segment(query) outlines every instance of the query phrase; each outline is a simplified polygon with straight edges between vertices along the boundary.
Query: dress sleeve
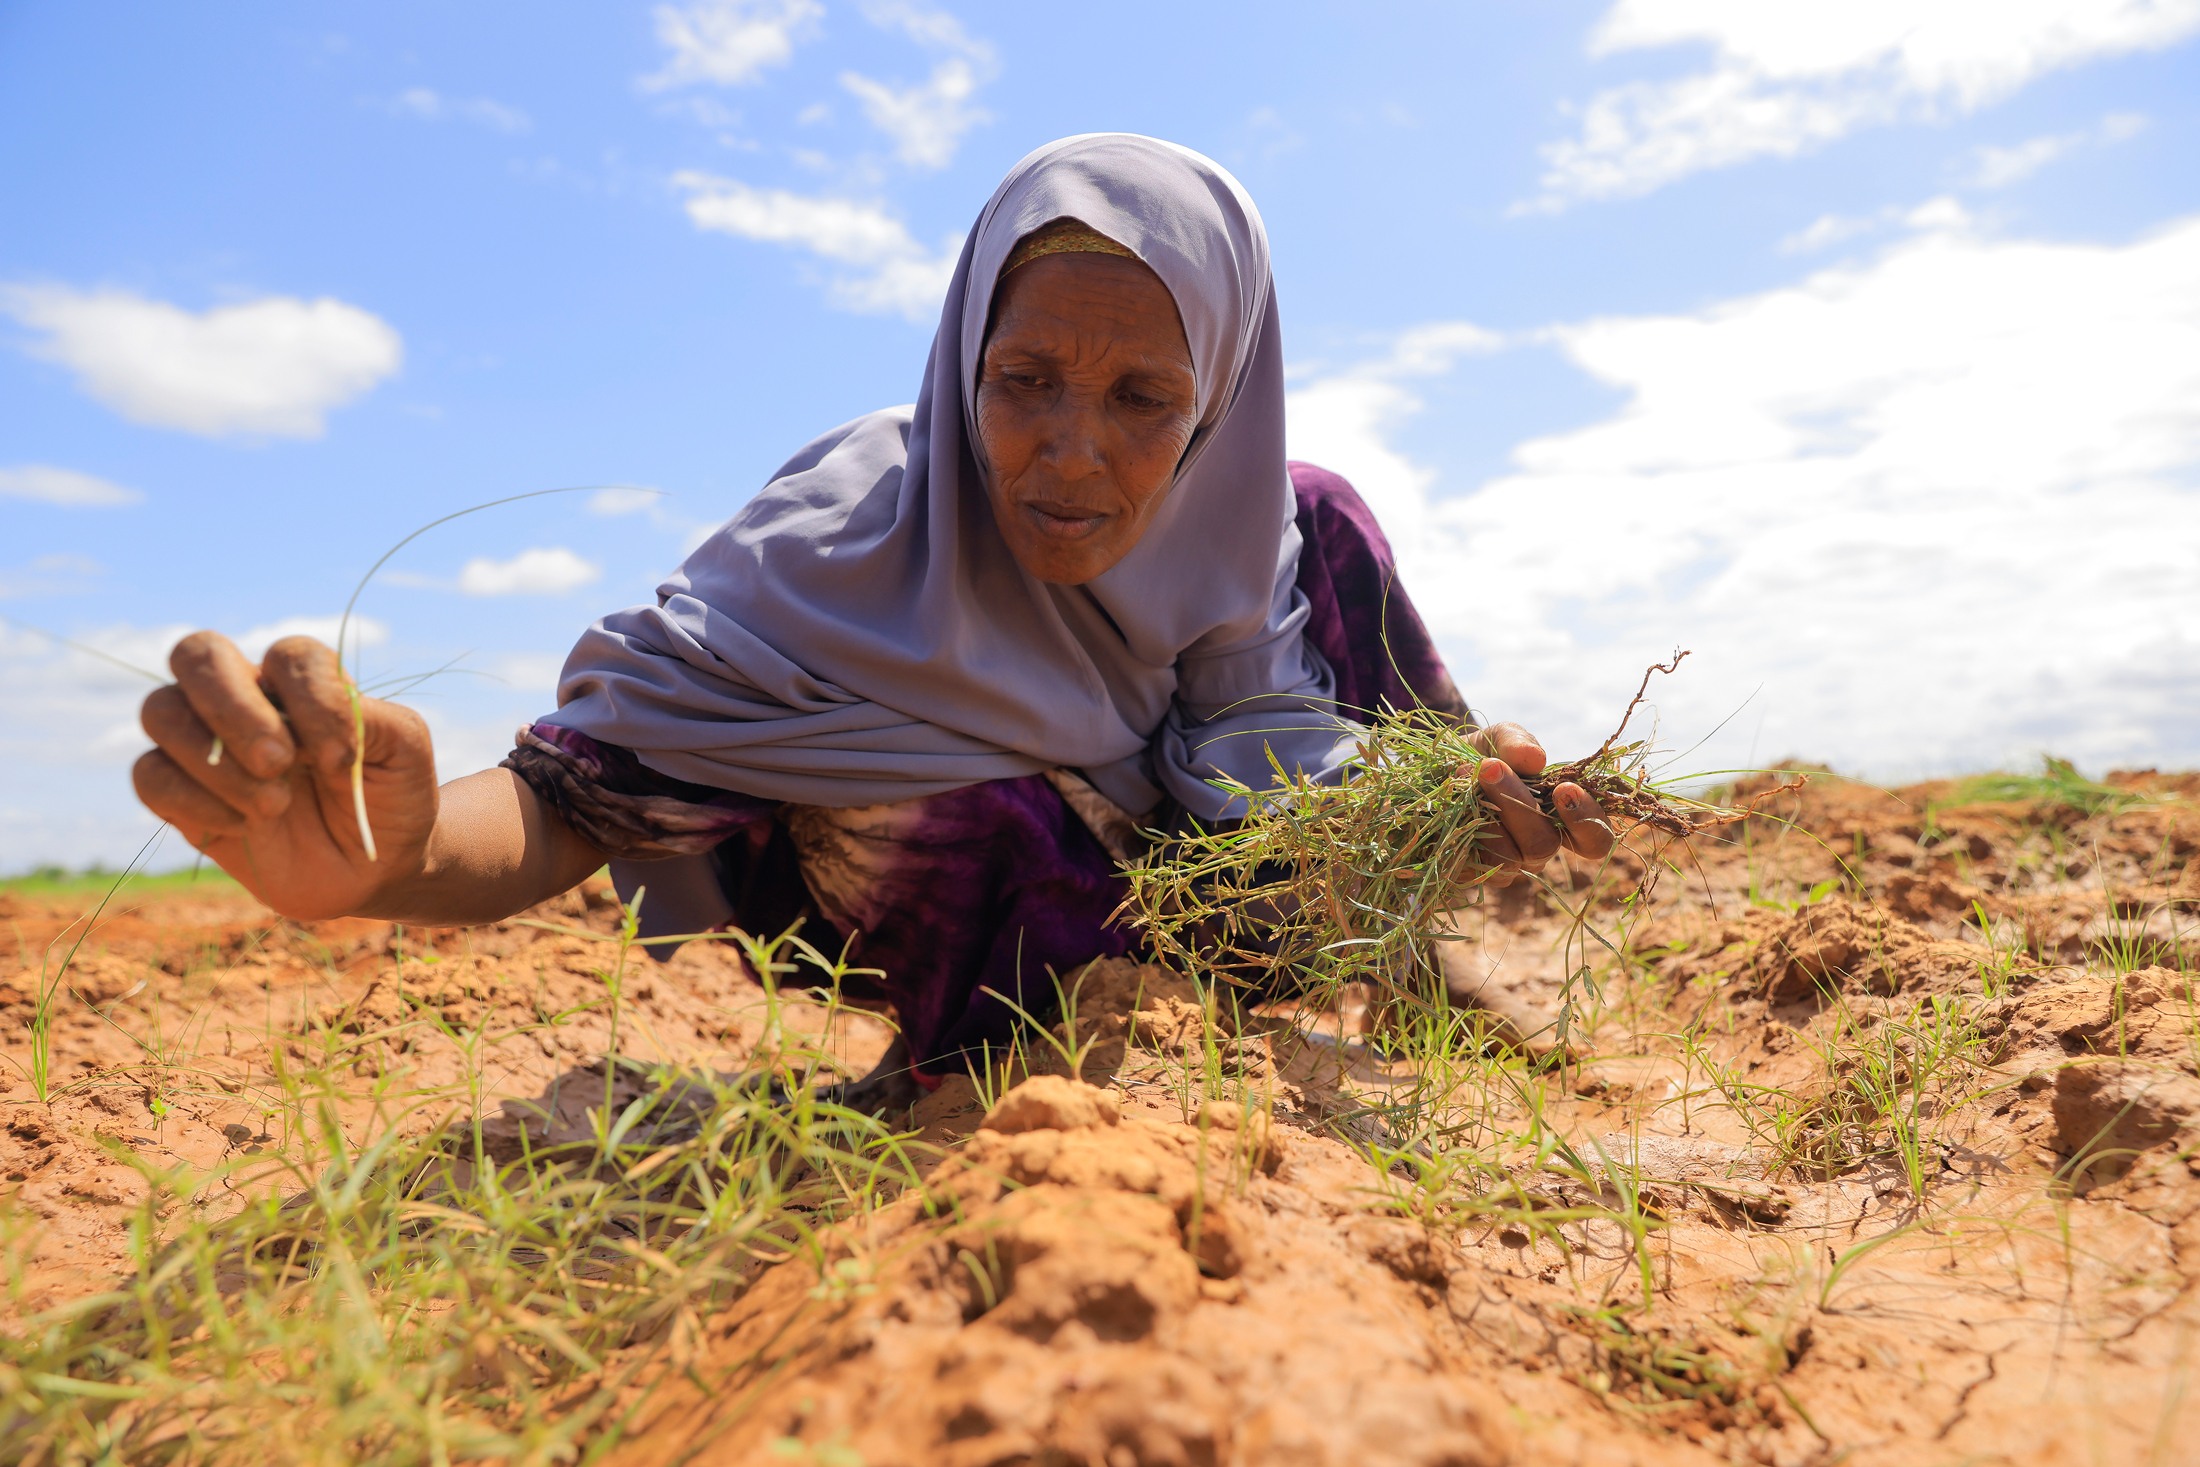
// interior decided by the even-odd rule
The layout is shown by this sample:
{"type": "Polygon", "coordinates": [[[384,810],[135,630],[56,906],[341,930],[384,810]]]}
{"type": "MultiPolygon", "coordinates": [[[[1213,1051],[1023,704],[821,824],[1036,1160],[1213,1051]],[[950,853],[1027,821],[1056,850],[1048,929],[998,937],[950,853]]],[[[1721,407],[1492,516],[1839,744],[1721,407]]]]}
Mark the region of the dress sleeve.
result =
{"type": "Polygon", "coordinates": [[[649,769],[630,751],[558,725],[538,723],[518,732],[514,751],[500,763],[523,779],[570,827],[613,859],[646,861],[707,853],[729,837],[773,820],[779,805],[761,797],[684,782],[649,769]]]}
{"type": "Polygon", "coordinates": [[[1225,794],[1213,781],[1226,777],[1257,791],[1269,788],[1279,764],[1286,775],[1303,774],[1318,783],[1341,783],[1357,756],[1362,727],[1338,708],[1335,671],[1303,632],[1309,616],[1309,601],[1293,582],[1288,562],[1279,574],[1274,612],[1261,635],[1214,654],[1198,648],[1179,657],[1177,693],[1150,747],[1158,785],[1191,815],[1206,825],[1246,816],[1244,797],[1225,794]]]}

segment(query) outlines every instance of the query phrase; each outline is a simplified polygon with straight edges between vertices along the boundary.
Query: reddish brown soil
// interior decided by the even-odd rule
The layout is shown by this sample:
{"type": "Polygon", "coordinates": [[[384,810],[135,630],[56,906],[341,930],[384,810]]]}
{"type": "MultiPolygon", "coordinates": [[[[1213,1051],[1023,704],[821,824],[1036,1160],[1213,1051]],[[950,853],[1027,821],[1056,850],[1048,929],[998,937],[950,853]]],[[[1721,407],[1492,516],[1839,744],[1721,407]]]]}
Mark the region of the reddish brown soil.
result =
{"type": "MultiPolygon", "coordinates": [[[[1159,971],[1114,964],[1087,979],[1080,1032],[1099,1039],[1080,1081],[1040,1075],[985,1110],[959,1079],[925,1101],[915,1119],[945,1152],[926,1189],[826,1235],[821,1255],[775,1266],[729,1310],[678,1341],[634,1400],[617,1462],[1002,1464],[2153,1463],[2200,1461],[2200,1022],[2191,991],[2200,954],[2200,777],[2126,776],[2154,803],[2106,817],[2025,805],[1934,808],[1946,785],[1885,792],[1826,780],[1772,800],[1751,824],[1669,862],[1567,872],[1573,896],[1633,957],[1625,971],[1603,959],[1568,1061],[1537,1093],[1551,1125],[1593,1161],[1587,1176],[1494,1150],[1518,1196],[1560,1221],[1533,1228],[1435,1202],[1354,1145],[1385,1137],[1376,1107],[1410,1088],[1345,1013],[1311,1046],[1258,1022],[1225,1046],[1249,1073],[1253,1105],[1201,1100],[1183,1081],[1202,1030],[1187,987],[1159,971]],[[1928,1127],[1924,1198],[1891,1162],[1785,1166],[1710,1078],[1812,1101],[1834,1082],[1820,1051],[1842,1016],[1867,1040],[1937,996],[1965,996],[1991,1068],[1928,1127]]],[[[74,910],[4,898],[25,971],[0,982],[0,1188],[40,1220],[25,1309],[100,1288],[124,1267],[138,1174],[114,1150],[203,1164],[236,1149],[282,1146],[264,1099],[274,1065],[333,1054],[351,1067],[362,1119],[391,1084],[459,1074],[460,1044],[387,1027],[402,1014],[439,1012],[457,1034],[487,1024],[494,1100],[542,1100],[595,1063],[609,1034],[598,944],[517,924],[435,935],[432,945],[375,923],[281,924],[240,898],[169,897],[105,922],[75,969],[56,1038],[60,1097],[37,1105],[16,1066],[41,948],[74,910]]],[[[762,992],[726,948],[691,947],[629,984],[624,1049],[736,1069],[758,1043],[762,992]]],[[[1581,950],[1552,897],[1515,887],[1464,915],[1460,928],[1504,1003],[1548,1011],[1581,950]]],[[[856,1015],[835,1031],[854,1071],[884,1047],[886,1028],[856,1015]]],[[[608,929],[601,894],[544,915],[608,929]]],[[[1487,1124],[1518,1130],[1522,1107],[1496,1103],[1487,1124]]]]}

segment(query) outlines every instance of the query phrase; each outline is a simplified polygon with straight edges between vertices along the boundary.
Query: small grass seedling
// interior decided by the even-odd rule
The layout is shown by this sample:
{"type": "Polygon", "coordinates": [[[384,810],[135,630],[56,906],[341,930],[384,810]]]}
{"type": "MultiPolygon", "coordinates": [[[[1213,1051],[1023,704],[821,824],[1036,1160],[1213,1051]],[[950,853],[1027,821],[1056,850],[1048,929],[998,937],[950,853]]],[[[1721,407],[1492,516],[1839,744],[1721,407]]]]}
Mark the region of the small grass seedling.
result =
{"type": "Polygon", "coordinates": [[[123,870],[112,878],[92,911],[67,927],[41,954],[39,978],[28,1025],[30,1050],[26,1072],[38,1104],[50,1104],[53,1096],[52,1037],[57,998],[64,991],[68,971],[112,900],[156,846],[163,831],[156,831],[123,870]],[[74,929],[67,951],[56,964],[52,959],[53,948],[74,929]]]}

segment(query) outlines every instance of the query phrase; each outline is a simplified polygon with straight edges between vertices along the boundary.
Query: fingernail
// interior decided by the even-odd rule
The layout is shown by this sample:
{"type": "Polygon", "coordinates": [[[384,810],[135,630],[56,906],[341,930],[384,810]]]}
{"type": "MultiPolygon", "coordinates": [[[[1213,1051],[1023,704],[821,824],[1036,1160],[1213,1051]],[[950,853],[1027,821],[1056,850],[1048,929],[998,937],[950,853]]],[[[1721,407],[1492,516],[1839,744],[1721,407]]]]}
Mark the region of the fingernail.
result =
{"type": "Polygon", "coordinates": [[[261,786],[255,797],[255,802],[262,814],[271,817],[283,813],[291,801],[292,795],[288,783],[270,782],[261,786]]]}
{"type": "Polygon", "coordinates": [[[271,734],[258,739],[250,746],[253,763],[265,770],[272,771],[280,767],[284,760],[287,751],[284,742],[271,734]]]}

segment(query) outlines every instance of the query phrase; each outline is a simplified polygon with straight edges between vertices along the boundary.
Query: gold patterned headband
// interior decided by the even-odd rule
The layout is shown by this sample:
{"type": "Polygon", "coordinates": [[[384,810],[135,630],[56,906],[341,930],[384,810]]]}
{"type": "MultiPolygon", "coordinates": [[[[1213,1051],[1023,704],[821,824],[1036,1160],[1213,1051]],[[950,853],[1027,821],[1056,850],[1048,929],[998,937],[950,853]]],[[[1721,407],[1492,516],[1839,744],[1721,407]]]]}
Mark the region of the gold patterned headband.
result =
{"type": "Polygon", "coordinates": [[[1067,253],[1096,253],[1138,259],[1134,251],[1073,218],[1063,218],[1055,221],[1025,236],[1011,252],[1001,271],[1002,278],[1025,264],[1044,256],[1067,253]]]}

